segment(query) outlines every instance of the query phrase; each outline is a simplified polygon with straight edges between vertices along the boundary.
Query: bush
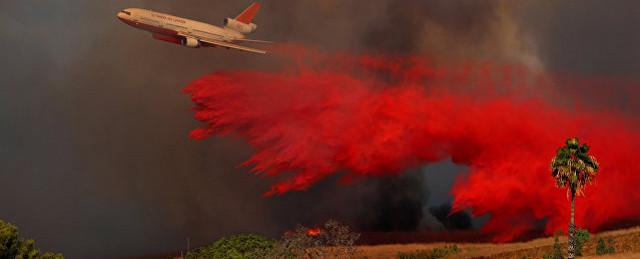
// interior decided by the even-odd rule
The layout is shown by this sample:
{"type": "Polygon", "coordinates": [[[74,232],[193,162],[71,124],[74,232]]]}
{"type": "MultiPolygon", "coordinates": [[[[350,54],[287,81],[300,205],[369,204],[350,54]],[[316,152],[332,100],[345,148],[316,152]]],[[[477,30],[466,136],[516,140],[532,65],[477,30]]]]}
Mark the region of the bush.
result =
{"type": "Polygon", "coordinates": [[[221,238],[211,245],[203,247],[201,247],[187,253],[186,258],[189,259],[250,259],[265,258],[267,254],[269,254],[275,245],[275,241],[266,238],[255,234],[249,234],[245,235],[239,235],[226,238],[221,238]]]}
{"type": "Polygon", "coordinates": [[[41,255],[39,250],[35,246],[35,241],[30,239],[24,240],[19,239],[18,227],[0,220],[0,258],[23,259],[63,259],[63,254],[56,254],[48,252],[41,255]]]}
{"type": "Polygon", "coordinates": [[[596,249],[596,254],[599,255],[603,255],[607,253],[606,251],[607,251],[606,245],[604,239],[600,238],[598,238],[596,249]]]}
{"type": "Polygon", "coordinates": [[[575,236],[576,240],[576,247],[575,254],[578,256],[582,256],[582,250],[584,245],[590,238],[589,232],[585,229],[578,229],[576,232],[575,236]]]}
{"type": "Polygon", "coordinates": [[[615,248],[613,245],[613,238],[609,237],[608,240],[608,244],[605,243],[604,239],[600,237],[601,238],[598,238],[596,249],[596,254],[599,255],[611,254],[615,253],[615,248]]]}
{"type": "Polygon", "coordinates": [[[557,233],[555,236],[554,234],[554,241],[553,250],[543,255],[543,259],[562,259],[564,258],[562,254],[562,247],[559,242],[558,235],[557,233]]]}
{"type": "Polygon", "coordinates": [[[414,252],[404,253],[405,252],[398,253],[398,259],[434,259],[443,258],[450,255],[458,253],[461,251],[455,244],[451,246],[447,246],[440,248],[435,248],[431,250],[419,250],[414,252]]]}
{"type": "Polygon", "coordinates": [[[359,238],[360,234],[351,231],[349,227],[334,220],[329,220],[322,227],[314,228],[310,228],[299,225],[296,229],[285,233],[282,239],[268,256],[267,258],[285,258],[289,259],[308,258],[353,258],[356,252],[355,241],[359,238]]]}

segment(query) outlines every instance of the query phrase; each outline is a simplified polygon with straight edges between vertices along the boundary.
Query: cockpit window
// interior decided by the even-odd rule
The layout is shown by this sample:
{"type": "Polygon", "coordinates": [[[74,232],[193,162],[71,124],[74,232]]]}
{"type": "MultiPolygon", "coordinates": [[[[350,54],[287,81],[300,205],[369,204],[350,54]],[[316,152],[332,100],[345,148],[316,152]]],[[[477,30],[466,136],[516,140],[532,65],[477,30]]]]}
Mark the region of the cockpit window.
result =
{"type": "Polygon", "coordinates": [[[123,11],[120,12],[124,13],[128,15],[131,15],[131,12],[123,10],[123,11]]]}

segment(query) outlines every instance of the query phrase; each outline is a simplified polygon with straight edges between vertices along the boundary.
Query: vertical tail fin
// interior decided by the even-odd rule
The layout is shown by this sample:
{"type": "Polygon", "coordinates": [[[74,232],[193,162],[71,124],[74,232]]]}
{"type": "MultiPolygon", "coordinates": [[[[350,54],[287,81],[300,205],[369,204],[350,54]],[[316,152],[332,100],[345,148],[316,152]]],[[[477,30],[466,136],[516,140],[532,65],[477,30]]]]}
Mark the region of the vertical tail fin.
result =
{"type": "Polygon", "coordinates": [[[250,24],[256,15],[259,10],[261,6],[259,3],[253,3],[234,19],[238,21],[246,24],[250,24]]]}

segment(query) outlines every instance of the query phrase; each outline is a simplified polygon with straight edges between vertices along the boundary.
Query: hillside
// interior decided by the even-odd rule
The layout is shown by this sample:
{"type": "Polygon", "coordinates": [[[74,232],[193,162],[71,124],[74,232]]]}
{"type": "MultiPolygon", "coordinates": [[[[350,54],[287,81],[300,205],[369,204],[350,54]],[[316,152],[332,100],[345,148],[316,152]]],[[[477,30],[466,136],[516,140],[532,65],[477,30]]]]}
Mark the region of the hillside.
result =
{"type": "MultiPolygon", "coordinates": [[[[540,258],[546,253],[551,250],[554,242],[552,237],[547,238],[541,238],[525,242],[510,243],[504,244],[496,244],[486,243],[474,244],[457,243],[455,244],[463,251],[447,258],[512,258],[516,259],[527,258],[540,258]]],[[[640,258],[640,226],[628,229],[603,232],[596,235],[592,235],[590,240],[586,243],[583,250],[584,258],[640,258]],[[607,256],[595,256],[595,250],[597,237],[609,238],[613,237],[616,254],[607,256]]],[[[431,249],[455,243],[430,243],[432,244],[416,244],[360,246],[360,255],[369,259],[396,258],[399,252],[411,252],[424,249],[431,249]]],[[[563,245],[564,250],[566,250],[567,237],[560,237],[560,241],[563,245]]]]}

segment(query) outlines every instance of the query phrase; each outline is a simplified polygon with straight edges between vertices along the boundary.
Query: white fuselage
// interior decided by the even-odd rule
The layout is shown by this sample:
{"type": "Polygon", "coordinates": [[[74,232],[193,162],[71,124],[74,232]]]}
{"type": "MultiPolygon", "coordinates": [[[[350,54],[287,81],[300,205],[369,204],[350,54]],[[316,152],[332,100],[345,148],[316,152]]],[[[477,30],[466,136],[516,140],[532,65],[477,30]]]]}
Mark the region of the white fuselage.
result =
{"type": "MultiPolygon", "coordinates": [[[[151,32],[156,39],[162,40],[185,45],[196,42],[195,40],[202,38],[206,38],[229,42],[240,39],[244,39],[245,35],[237,31],[212,25],[205,23],[144,9],[134,8],[128,8],[118,13],[117,16],[123,22],[136,28],[151,32]]],[[[202,45],[198,44],[189,47],[198,47],[202,45]]]]}

